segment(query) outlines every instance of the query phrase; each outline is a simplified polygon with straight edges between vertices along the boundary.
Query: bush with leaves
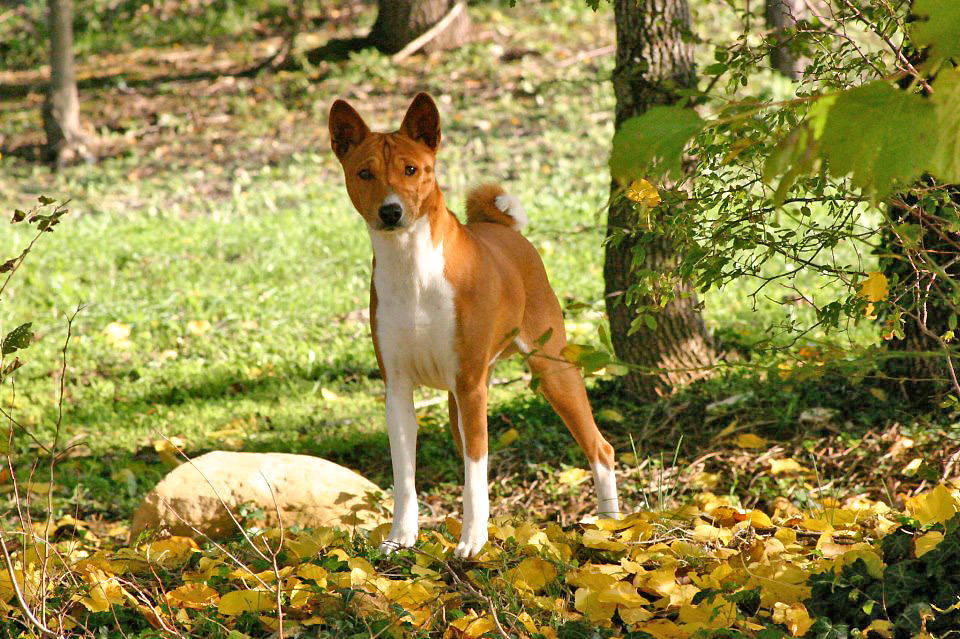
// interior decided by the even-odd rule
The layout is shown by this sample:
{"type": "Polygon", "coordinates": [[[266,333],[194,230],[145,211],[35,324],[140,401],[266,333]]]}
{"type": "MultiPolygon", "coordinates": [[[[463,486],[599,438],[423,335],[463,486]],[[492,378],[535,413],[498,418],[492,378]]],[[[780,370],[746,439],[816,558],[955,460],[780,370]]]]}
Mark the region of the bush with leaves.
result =
{"type": "MultiPolygon", "coordinates": [[[[46,592],[57,585],[52,576],[52,567],[58,559],[50,550],[47,539],[51,532],[49,517],[44,523],[32,521],[31,506],[32,492],[39,492],[33,477],[41,458],[34,459],[26,486],[19,483],[13,443],[15,434],[25,435],[32,439],[48,460],[50,477],[46,491],[46,513],[52,512],[52,495],[53,477],[60,450],[60,417],[55,425],[53,441],[45,445],[17,419],[15,399],[15,375],[25,363],[19,357],[33,342],[32,322],[27,321],[6,332],[0,342],[0,389],[3,393],[0,411],[6,430],[0,443],[12,486],[17,530],[7,530],[0,521],[0,565],[0,590],[4,590],[3,605],[13,600],[13,607],[21,612],[24,630],[53,636],[47,625],[47,615],[57,609],[50,610],[45,599],[46,592]]],[[[58,204],[51,198],[39,196],[39,204],[28,211],[16,210],[11,219],[12,224],[26,224],[35,226],[36,232],[25,248],[18,255],[0,263],[0,273],[5,275],[0,286],[0,301],[13,278],[43,235],[52,232],[67,212],[66,203],[58,204]]],[[[68,332],[63,349],[61,383],[66,365],[66,356],[72,318],[67,319],[68,332]]]]}
{"type": "Polygon", "coordinates": [[[830,570],[810,577],[811,595],[805,604],[810,613],[821,618],[811,626],[811,636],[817,639],[845,639],[851,629],[873,628],[890,630],[895,639],[908,639],[924,631],[937,635],[960,627],[960,610],[956,606],[960,585],[960,516],[955,516],[948,521],[930,526],[921,532],[916,522],[906,523],[884,538],[881,545],[884,566],[877,564],[870,565],[859,559],[839,570],[830,570]]]}
{"type": "MultiPolygon", "coordinates": [[[[712,42],[715,62],[704,69],[706,89],[689,97],[699,108],[657,107],[624,123],[614,139],[610,170],[637,211],[634,233],[642,239],[666,234],[683,256],[671,273],[639,273],[635,288],[665,303],[673,295],[672,280],[689,279],[700,292],[752,277],[754,302],[769,293],[773,282],[787,289],[778,301],[788,306],[781,323],[766,328],[766,337],[752,347],[777,349],[804,339],[814,331],[839,332],[872,321],[876,340],[857,346],[856,359],[839,352],[835,360],[859,367],[851,373],[861,376],[872,370],[908,383],[922,379],[959,397],[954,334],[960,302],[960,291],[955,278],[960,257],[960,194],[960,71],[954,64],[960,57],[960,13],[952,0],[918,0],[911,4],[869,0],[834,0],[821,6],[807,3],[813,12],[786,33],[791,49],[810,60],[792,98],[773,99],[768,91],[750,92],[772,49],[782,44],[784,35],[761,32],[761,17],[747,8],[730,9],[745,27],[735,42],[712,42]],[[696,162],[693,184],[682,182],[659,195],[676,215],[658,215],[657,199],[629,197],[638,184],[679,176],[684,152],[696,162]],[[933,367],[889,367],[884,361],[897,357],[937,362],[933,367]],[[794,311],[798,303],[813,310],[807,319],[794,311]],[[871,266],[879,255],[882,268],[871,266]],[[885,348],[880,337],[894,345],[885,348]]],[[[635,323],[639,328],[658,308],[641,309],[635,323]]]]}

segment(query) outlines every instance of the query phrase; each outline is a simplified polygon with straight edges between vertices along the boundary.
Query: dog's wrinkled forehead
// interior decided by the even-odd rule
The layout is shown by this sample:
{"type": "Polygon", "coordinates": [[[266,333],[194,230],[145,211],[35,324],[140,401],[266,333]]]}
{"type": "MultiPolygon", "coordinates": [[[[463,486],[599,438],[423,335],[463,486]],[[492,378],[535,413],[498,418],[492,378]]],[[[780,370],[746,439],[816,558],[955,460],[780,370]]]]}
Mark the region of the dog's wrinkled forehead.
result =
{"type": "Polygon", "coordinates": [[[434,154],[428,147],[411,139],[402,131],[390,133],[372,133],[355,148],[351,150],[345,160],[358,165],[370,163],[385,167],[412,160],[421,165],[432,167],[434,163],[434,154]]]}

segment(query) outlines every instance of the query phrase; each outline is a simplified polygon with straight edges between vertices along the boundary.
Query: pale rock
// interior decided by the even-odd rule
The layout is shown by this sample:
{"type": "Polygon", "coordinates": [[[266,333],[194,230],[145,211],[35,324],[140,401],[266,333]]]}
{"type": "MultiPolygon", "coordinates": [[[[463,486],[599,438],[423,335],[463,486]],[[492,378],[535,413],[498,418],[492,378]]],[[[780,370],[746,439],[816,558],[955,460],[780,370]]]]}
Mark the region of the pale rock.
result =
{"type": "Polygon", "coordinates": [[[219,539],[239,532],[224,505],[240,520],[240,506],[263,511],[267,525],[276,525],[278,509],[285,528],[296,524],[302,527],[338,526],[345,529],[357,525],[370,528],[383,522],[383,518],[364,505],[366,493],[382,493],[378,486],[352,470],[318,457],[284,453],[258,453],[214,451],[182,464],[166,475],[146,497],[134,514],[131,535],[134,539],[145,530],[155,530],[163,534],[180,535],[201,539],[205,536],[219,539]]]}

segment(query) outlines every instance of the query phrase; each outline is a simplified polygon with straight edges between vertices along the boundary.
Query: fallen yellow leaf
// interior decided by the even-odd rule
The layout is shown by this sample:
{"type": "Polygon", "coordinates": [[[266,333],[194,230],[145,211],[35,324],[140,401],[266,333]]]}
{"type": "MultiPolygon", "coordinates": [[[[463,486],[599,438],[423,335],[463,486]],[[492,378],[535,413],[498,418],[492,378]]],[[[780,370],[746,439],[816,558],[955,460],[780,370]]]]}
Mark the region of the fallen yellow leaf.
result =
{"type": "Polygon", "coordinates": [[[591,548],[618,551],[626,550],[627,546],[623,543],[612,538],[610,531],[592,529],[588,529],[583,534],[581,540],[584,546],[591,548]]]}
{"type": "Polygon", "coordinates": [[[82,579],[89,587],[87,596],[79,598],[80,603],[91,612],[106,612],[113,604],[122,604],[127,596],[124,590],[116,576],[96,568],[88,564],[82,574],[82,579]]]}
{"type": "Polygon", "coordinates": [[[331,401],[339,399],[340,397],[337,393],[324,387],[320,387],[319,393],[322,399],[326,401],[331,401]]]}
{"type": "Polygon", "coordinates": [[[192,320],[187,323],[187,332],[194,335],[203,335],[211,329],[211,323],[207,320],[192,320]]]}
{"type": "Polygon", "coordinates": [[[752,434],[746,433],[738,436],[735,440],[736,445],[741,448],[754,449],[765,448],[768,444],[768,440],[762,437],[752,434]]]}
{"type": "Polygon", "coordinates": [[[571,468],[558,473],[557,478],[560,483],[568,485],[576,485],[586,480],[591,476],[589,472],[581,468],[571,468]]]}
{"type": "Polygon", "coordinates": [[[527,557],[514,568],[507,572],[505,576],[507,580],[520,590],[526,590],[535,591],[544,588],[546,584],[550,583],[557,577],[557,570],[552,564],[537,557],[527,557]]]}
{"type": "Polygon", "coordinates": [[[906,500],[907,509],[923,526],[932,523],[944,523],[953,517],[957,510],[957,505],[951,493],[944,485],[940,484],[931,491],[906,500]]]}
{"type": "Polygon", "coordinates": [[[805,635],[808,629],[812,626],[813,622],[803,604],[799,603],[788,605],[782,602],[776,602],[774,605],[772,620],[776,623],[784,624],[793,637],[799,637],[805,635]]]}
{"type": "Polygon", "coordinates": [[[142,555],[150,562],[158,564],[166,568],[172,568],[180,566],[187,562],[194,552],[199,552],[199,547],[193,539],[180,536],[172,536],[172,537],[143,545],[139,549],[142,555]]]}
{"type": "Polygon", "coordinates": [[[690,633],[673,622],[666,619],[654,619],[642,624],[641,629],[656,639],[688,639],[690,633]]]}
{"type": "Polygon", "coordinates": [[[257,612],[274,609],[276,605],[276,596],[271,592],[256,590],[238,590],[224,594],[218,604],[218,610],[222,615],[235,616],[247,612],[257,612]]]}
{"type": "Polygon", "coordinates": [[[796,474],[808,472],[808,470],[802,466],[795,460],[791,458],[787,458],[785,459],[772,459],[768,460],[771,467],[770,472],[772,475],[791,474],[796,474]]]}
{"type": "Polygon", "coordinates": [[[478,639],[486,633],[495,629],[495,625],[490,616],[486,614],[481,617],[477,615],[476,611],[470,610],[467,615],[450,623],[446,631],[443,635],[444,639],[450,639],[463,637],[469,639],[478,639]],[[456,635],[453,630],[459,631],[456,635]]]}
{"type": "Polygon", "coordinates": [[[165,598],[168,605],[180,608],[187,608],[200,609],[219,603],[220,597],[216,590],[205,584],[201,583],[188,583],[165,593],[165,598]]]}
{"type": "Polygon", "coordinates": [[[944,533],[937,531],[931,531],[915,539],[915,554],[918,558],[935,548],[944,538],[944,533]]]}

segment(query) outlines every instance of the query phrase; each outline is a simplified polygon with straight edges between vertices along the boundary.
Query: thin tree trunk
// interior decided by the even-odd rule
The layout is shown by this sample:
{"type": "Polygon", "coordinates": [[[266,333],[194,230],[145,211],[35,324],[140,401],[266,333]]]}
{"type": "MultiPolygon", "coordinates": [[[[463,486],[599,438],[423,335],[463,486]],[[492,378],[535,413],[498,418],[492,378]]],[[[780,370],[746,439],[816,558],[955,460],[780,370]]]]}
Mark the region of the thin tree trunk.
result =
{"type": "MultiPolygon", "coordinates": [[[[387,53],[395,53],[440,21],[460,0],[378,0],[378,15],[369,35],[369,43],[387,53]]],[[[423,46],[421,50],[426,53],[460,46],[466,40],[470,26],[467,11],[462,11],[449,25],[423,46]]]]}
{"type": "MultiPolygon", "coordinates": [[[[937,403],[945,393],[951,392],[959,396],[960,357],[957,353],[957,341],[943,339],[960,313],[956,299],[955,283],[960,280],[960,238],[950,229],[950,220],[955,220],[960,209],[960,188],[950,187],[923,201],[915,194],[907,194],[902,201],[893,203],[888,210],[891,221],[900,230],[896,234],[893,227],[885,230],[880,248],[880,267],[888,279],[906,284],[907,294],[897,305],[907,310],[903,315],[903,338],[886,340],[888,353],[895,356],[885,361],[883,372],[904,399],[926,406],[937,403]]],[[[908,42],[905,51],[911,65],[919,69],[927,59],[926,51],[917,49],[908,42]]],[[[898,84],[902,90],[911,90],[913,77],[900,78],[898,84]]],[[[921,188],[933,186],[933,181],[927,176],[918,183],[921,188]]]]}
{"type": "MultiPolygon", "coordinates": [[[[639,242],[637,216],[629,201],[618,198],[609,210],[604,271],[607,307],[614,349],[620,359],[639,366],[625,377],[628,388],[646,400],[669,393],[677,386],[706,376],[716,356],[698,308],[696,296],[688,284],[683,281],[675,285],[676,297],[655,315],[656,328],[645,327],[629,335],[638,307],[655,305],[654,300],[641,298],[627,302],[624,293],[635,281],[638,268],[663,273],[676,265],[677,257],[669,238],[664,236],[639,242]]],[[[616,67],[613,76],[616,104],[615,125],[618,129],[624,121],[656,105],[669,105],[682,101],[677,91],[696,87],[696,76],[690,41],[690,16],[686,0],[614,0],[617,33],[616,67]]],[[[655,212],[659,217],[677,213],[664,205],[655,212]]]]}
{"type": "Polygon", "coordinates": [[[43,119],[47,142],[46,151],[49,160],[60,166],[73,162],[79,157],[87,158],[89,154],[80,124],[79,101],[74,68],[72,23],[73,15],[72,0],[49,0],[49,22],[51,37],[51,73],[49,86],[42,110],[43,119]]]}
{"type": "Polygon", "coordinates": [[[948,392],[956,394],[957,378],[960,374],[960,358],[952,341],[941,341],[960,311],[953,301],[955,293],[954,283],[960,280],[960,239],[949,231],[949,219],[955,219],[960,207],[960,189],[946,189],[946,198],[924,204],[912,195],[904,198],[905,207],[894,205],[889,209],[893,222],[899,225],[909,225],[915,234],[904,247],[904,239],[888,229],[883,236],[881,267],[888,279],[906,284],[907,292],[897,305],[908,310],[903,316],[903,339],[891,339],[886,342],[887,349],[893,357],[885,362],[884,373],[906,400],[929,406],[948,392]]]}
{"type": "Polygon", "coordinates": [[[771,52],[771,67],[792,80],[801,79],[806,61],[794,54],[785,42],[788,30],[795,27],[797,21],[802,18],[806,9],[803,0],[765,0],[765,12],[766,26],[771,32],[771,36],[777,40],[779,44],[771,52]]]}

